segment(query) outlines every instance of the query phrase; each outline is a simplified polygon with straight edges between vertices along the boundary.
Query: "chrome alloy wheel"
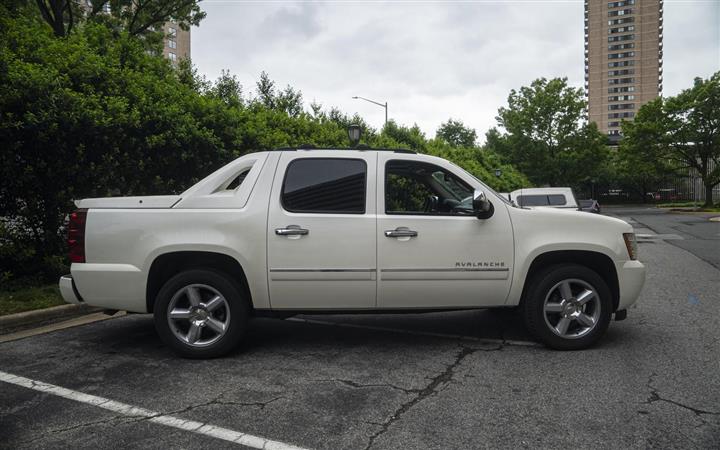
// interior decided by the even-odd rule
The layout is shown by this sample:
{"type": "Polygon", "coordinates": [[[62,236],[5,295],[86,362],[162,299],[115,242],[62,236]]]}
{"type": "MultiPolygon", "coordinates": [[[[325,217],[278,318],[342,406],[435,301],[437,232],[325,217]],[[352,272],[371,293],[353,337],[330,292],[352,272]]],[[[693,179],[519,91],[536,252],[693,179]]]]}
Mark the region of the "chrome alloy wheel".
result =
{"type": "Polygon", "coordinates": [[[188,345],[195,347],[203,347],[211,345],[224,336],[230,323],[230,311],[228,302],[222,294],[210,286],[202,284],[192,284],[178,290],[171,299],[166,313],[169,326],[174,335],[181,341],[188,345]]]}
{"type": "Polygon", "coordinates": [[[579,279],[566,279],[554,285],[549,291],[545,298],[543,307],[545,322],[556,335],[566,339],[575,339],[583,337],[592,331],[599,321],[601,312],[601,302],[597,291],[588,283],[579,279]]]}

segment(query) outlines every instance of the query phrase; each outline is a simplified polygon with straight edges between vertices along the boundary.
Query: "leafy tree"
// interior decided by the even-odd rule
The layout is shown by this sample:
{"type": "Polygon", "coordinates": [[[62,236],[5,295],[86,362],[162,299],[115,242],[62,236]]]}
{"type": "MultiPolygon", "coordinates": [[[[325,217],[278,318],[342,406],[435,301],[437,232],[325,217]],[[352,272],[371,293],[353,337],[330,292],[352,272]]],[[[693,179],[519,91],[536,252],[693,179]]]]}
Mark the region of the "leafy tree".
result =
{"type": "Polygon", "coordinates": [[[65,39],[55,39],[51,30],[29,14],[14,18],[2,13],[0,17],[0,167],[0,217],[12,218],[15,230],[31,248],[25,267],[45,267],[44,262],[62,253],[63,240],[59,230],[65,213],[72,208],[71,200],[84,197],[177,192],[187,187],[202,174],[208,173],[240,153],[235,146],[241,141],[239,113],[231,111],[222,101],[201,95],[179,80],[179,75],[165,59],[148,54],[142,43],[125,32],[116,35],[105,26],[89,24],[65,39]],[[123,66],[118,65],[119,54],[126,60],[123,66]]]}
{"type": "Polygon", "coordinates": [[[705,206],[712,206],[712,189],[720,183],[720,71],[706,80],[696,78],[692,87],[673,97],[659,98],[642,106],[633,122],[623,123],[624,145],[631,156],[664,161],[683,171],[681,174],[686,175],[689,168],[697,171],[705,188],[705,206]]]}
{"type": "Polygon", "coordinates": [[[514,165],[527,175],[533,183],[553,186],[577,184],[589,180],[607,157],[605,138],[594,123],[586,123],[584,111],[586,106],[582,90],[569,87],[566,78],[548,80],[543,78],[533,81],[529,87],[523,87],[518,91],[512,90],[508,98],[508,106],[498,109],[497,123],[506,132],[502,134],[496,128],[488,131],[486,147],[495,151],[506,161],[514,165]]]}
{"type": "Polygon", "coordinates": [[[304,111],[302,93],[288,85],[284,90],[278,91],[275,86],[275,82],[271,80],[268,74],[264,70],[261,74],[260,79],[256,84],[257,97],[256,101],[268,109],[282,111],[293,117],[299,117],[304,111]]]}
{"type": "Polygon", "coordinates": [[[76,17],[81,14],[76,4],[73,0],[35,0],[42,17],[51,27],[56,37],[64,37],[71,31],[76,21],[76,17]]]}
{"type": "Polygon", "coordinates": [[[616,180],[620,185],[638,193],[645,203],[648,199],[647,194],[657,190],[661,184],[669,178],[673,171],[670,161],[660,152],[659,138],[664,133],[661,127],[663,122],[662,99],[658,98],[640,108],[634,121],[624,121],[622,125],[624,137],[621,141],[617,152],[613,159],[615,171],[616,180]]]}
{"type": "Polygon", "coordinates": [[[242,86],[235,75],[231,75],[228,71],[222,70],[220,76],[209,90],[209,92],[217,98],[223,101],[227,105],[232,108],[241,108],[244,104],[243,93],[242,86]]]}
{"type": "Polygon", "coordinates": [[[199,0],[94,0],[88,4],[81,0],[35,0],[37,6],[43,19],[50,25],[56,38],[67,36],[78,22],[86,18],[119,26],[133,36],[138,36],[159,33],[154,30],[167,22],[174,21],[182,29],[187,30],[190,26],[197,25],[206,17],[206,13],[200,10],[199,0]]]}
{"type": "Polygon", "coordinates": [[[471,148],[476,146],[477,134],[475,129],[466,127],[461,121],[450,119],[448,121],[440,125],[436,133],[436,138],[440,139],[454,147],[462,147],[471,148]]]}

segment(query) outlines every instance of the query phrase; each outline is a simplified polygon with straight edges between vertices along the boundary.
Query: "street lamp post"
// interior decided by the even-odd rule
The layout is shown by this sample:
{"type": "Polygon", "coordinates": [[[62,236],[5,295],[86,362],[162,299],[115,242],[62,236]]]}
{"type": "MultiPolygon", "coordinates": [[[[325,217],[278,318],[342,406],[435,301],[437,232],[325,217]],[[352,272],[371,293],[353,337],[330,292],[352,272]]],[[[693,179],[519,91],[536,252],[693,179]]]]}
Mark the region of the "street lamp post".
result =
{"type": "Polygon", "coordinates": [[[387,124],[388,118],[388,105],[387,101],[384,103],[382,103],[372,100],[359,96],[354,96],[351,98],[356,99],[361,99],[379,106],[384,108],[385,110],[385,124],[387,124]]]}

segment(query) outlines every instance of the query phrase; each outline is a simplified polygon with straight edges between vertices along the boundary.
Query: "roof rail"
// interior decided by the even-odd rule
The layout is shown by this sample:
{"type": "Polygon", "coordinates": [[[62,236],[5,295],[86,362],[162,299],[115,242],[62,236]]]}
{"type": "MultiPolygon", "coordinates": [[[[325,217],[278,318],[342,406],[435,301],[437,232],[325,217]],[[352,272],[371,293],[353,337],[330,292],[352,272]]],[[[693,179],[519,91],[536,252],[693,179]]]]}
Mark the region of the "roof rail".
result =
{"type": "Polygon", "coordinates": [[[311,144],[305,144],[295,147],[285,147],[275,148],[269,151],[286,151],[309,150],[340,150],[363,151],[383,151],[399,153],[410,154],[416,154],[418,153],[410,149],[396,148],[382,148],[360,147],[355,148],[345,147],[316,147],[311,144]]]}

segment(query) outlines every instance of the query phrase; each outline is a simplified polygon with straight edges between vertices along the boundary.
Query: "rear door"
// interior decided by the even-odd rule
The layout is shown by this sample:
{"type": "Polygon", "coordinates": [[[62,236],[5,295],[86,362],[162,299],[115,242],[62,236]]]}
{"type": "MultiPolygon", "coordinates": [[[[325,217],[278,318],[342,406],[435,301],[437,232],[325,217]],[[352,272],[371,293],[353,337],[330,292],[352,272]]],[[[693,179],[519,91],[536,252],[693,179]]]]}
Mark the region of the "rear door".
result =
{"type": "Polygon", "coordinates": [[[320,151],[283,151],[276,172],[269,205],[268,252],[268,276],[272,309],[371,309],[376,307],[376,221],[375,210],[376,188],[375,180],[376,152],[341,151],[324,150],[320,151]]]}

